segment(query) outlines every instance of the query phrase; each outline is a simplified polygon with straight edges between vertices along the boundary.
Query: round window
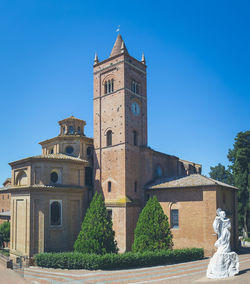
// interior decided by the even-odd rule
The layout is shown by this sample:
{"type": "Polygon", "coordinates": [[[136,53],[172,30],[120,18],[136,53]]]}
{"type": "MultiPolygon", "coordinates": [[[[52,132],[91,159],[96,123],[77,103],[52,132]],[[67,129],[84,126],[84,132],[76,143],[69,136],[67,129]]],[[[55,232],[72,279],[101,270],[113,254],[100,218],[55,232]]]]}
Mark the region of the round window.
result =
{"type": "Polygon", "coordinates": [[[53,172],[50,174],[50,178],[51,182],[56,183],[58,180],[58,174],[55,172],[53,172]]]}
{"type": "Polygon", "coordinates": [[[66,153],[70,155],[71,154],[75,151],[74,150],[72,146],[67,146],[66,149],[66,153]]]}

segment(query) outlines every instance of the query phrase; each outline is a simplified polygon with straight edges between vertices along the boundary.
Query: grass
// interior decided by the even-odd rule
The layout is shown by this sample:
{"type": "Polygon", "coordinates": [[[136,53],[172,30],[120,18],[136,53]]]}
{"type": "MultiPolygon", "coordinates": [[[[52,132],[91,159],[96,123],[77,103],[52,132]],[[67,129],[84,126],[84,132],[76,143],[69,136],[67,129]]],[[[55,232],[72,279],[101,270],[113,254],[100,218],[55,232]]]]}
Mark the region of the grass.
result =
{"type": "Polygon", "coordinates": [[[9,256],[10,254],[9,255],[9,250],[5,250],[0,248],[0,254],[1,254],[5,256],[9,256]]]}

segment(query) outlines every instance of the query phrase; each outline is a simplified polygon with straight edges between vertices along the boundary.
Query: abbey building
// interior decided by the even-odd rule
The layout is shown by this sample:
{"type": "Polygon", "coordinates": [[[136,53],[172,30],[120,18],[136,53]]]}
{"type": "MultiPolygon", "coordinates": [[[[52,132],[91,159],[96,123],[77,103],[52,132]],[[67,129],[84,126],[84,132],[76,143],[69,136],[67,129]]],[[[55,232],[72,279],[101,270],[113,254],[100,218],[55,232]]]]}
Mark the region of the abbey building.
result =
{"type": "Polygon", "coordinates": [[[232,245],[235,246],[237,238],[237,207],[236,188],[201,175],[201,165],[181,159],[175,156],[157,152],[148,147],[147,136],[147,68],[144,56],[139,61],[129,54],[122,37],[118,35],[109,58],[100,62],[95,55],[94,68],[93,110],[94,116],[94,138],[87,138],[84,133],[85,122],[72,116],[59,122],[59,135],[51,139],[41,142],[42,154],[10,163],[12,168],[11,187],[11,255],[22,255],[30,257],[39,252],[71,250],[92,196],[97,191],[102,193],[108,210],[111,216],[120,252],[129,251],[133,242],[134,231],[139,214],[150,196],[156,195],[169,219],[175,248],[192,247],[203,247],[207,255],[212,253],[215,240],[212,225],[217,207],[221,207],[229,213],[232,224],[232,245]]]}

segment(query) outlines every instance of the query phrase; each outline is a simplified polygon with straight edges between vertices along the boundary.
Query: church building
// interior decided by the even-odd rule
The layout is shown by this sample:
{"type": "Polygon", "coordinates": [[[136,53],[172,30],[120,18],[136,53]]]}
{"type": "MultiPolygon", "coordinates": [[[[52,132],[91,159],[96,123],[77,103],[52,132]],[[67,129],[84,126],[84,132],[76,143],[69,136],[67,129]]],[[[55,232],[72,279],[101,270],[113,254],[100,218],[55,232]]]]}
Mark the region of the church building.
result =
{"type": "Polygon", "coordinates": [[[39,252],[72,250],[84,216],[93,195],[96,191],[103,194],[106,206],[112,219],[119,252],[130,251],[133,241],[134,231],[138,217],[150,196],[156,195],[170,223],[173,236],[174,248],[195,247],[203,247],[207,256],[213,253],[216,239],[212,225],[218,206],[226,211],[232,222],[232,246],[236,249],[237,239],[237,188],[211,179],[201,175],[201,165],[181,159],[175,156],[155,151],[148,146],[147,119],[147,68],[144,54],[140,61],[130,55],[122,38],[119,33],[109,57],[101,62],[95,55],[93,70],[93,100],[94,130],[93,139],[85,136],[84,129],[86,122],[72,116],[59,122],[60,130],[58,136],[40,143],[42,150],[42,154],[10,163],[12,169],[11,186],[9,190],[11,194],[11,256],[20,255],[30,257],[39,252]]]}

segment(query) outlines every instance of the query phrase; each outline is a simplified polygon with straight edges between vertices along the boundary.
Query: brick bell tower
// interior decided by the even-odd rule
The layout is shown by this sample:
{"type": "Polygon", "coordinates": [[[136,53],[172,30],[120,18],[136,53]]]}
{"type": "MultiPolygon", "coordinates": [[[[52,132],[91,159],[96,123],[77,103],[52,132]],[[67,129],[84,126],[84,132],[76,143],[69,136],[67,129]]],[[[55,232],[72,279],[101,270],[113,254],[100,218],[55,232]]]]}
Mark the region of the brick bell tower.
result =
{"type": "Polygon", "coordinates": [[[95,55],[94,68],[94,94],[93,98],[94,102],[94,190],[103,193],[107,208],[112,216],[113,225],[120,252],[130,250],[133,240],[134,231],[140,210],[142,206],[144,196],[142,187],[141,178],[144,174],[141,171],[142,155],[141,151],[147,144],[147,88],[146,67],[144,55],[143,54],[141,62],[130,56],[123,40],[119,33],[110,55],[108,59],[99,62],[97,55],[95,55]]]}

